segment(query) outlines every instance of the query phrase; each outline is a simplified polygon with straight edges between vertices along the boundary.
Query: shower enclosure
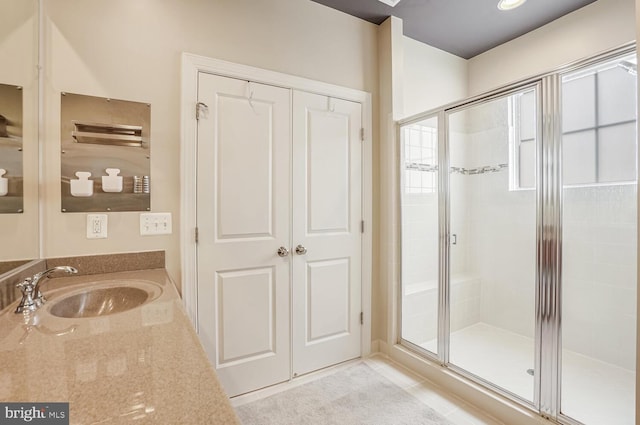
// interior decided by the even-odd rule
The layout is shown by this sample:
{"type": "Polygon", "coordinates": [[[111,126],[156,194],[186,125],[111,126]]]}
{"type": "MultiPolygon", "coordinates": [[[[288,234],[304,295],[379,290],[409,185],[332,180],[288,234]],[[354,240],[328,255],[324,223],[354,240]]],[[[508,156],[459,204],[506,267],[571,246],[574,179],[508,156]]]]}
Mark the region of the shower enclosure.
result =
{"type": "Polygon", "coordinates": [[[546,416],[567,424],[634,424],[635,418],[637,163],[636,106],[636,62],[634,46],[483,96],[410,118],[400,123],[401,179],[401,343],[408,347],[546,416]]]}

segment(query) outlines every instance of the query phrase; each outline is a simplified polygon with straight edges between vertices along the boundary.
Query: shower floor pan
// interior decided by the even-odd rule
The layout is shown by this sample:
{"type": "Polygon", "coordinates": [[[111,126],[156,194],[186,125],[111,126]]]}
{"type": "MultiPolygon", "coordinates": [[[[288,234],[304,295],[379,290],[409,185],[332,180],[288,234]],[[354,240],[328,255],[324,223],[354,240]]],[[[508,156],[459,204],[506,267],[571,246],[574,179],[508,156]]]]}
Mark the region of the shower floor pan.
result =
{"type": "MultiPolygon", "coordinates": [[[[562,413],[586,424],[604,424],[631,425],[635,424],[635,372],[568,350],[563,350],[562,377],[562,413]]],[[[532,338],[528,338],[500,328],[480,322],[451,333],[451,363],[471,372],[527,400],[532,400],[534,379],[527,371],[534,367],[534,343],[532,338]]],[[[435,340],[420,344],[423,348],[434,352],[436,348],[435,340]]]]}

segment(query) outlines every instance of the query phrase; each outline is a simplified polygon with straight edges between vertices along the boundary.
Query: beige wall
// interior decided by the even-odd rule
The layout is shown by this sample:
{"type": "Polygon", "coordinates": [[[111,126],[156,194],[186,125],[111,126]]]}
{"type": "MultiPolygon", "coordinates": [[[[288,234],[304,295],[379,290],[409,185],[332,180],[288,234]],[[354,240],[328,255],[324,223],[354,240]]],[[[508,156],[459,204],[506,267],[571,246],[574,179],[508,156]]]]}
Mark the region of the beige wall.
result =
{"type": "Polygon", "coordinates": [[[467,97],[468,61],[464,59],[407,37],[403,37],[403,67],[402,71],[403,79],[403,106],[402,117],[408,117],[467,97]]]}
{"type": "MultiPolygon", "coordinates": [[[[38,155],[37,122],[38,81],[37,76],[37,15],[36,2],[27,0],[0,0],[0,84],[23,86],[23,159],[24,187],[24,214],[0,214],[0,261],[37,258],[39,254],[38,223],[38,155]]],[[[2,158],[0,158],[0,168],[2,168],[2,158]]]]}
{"type": "Polygon", "coordinates": [[[634,0],[599,0],[591,4],[507,43],[501,45],[469,60],[469,95],[475,95],[512,82],[552,70],[558,67],[593,55],[635,40],[635,9],[634,0]]]}
{"type": "Polygon", "coordinates": [[[377,107],[377,53],[376,26],[310,1],[292,0],[169,0],[165,1],[149,0],[45,0],[46,62],[45,118],[47,126],[44,156],[44,172],[46,177],[44,237],[44,255],[48,257],[162,249],[167,251],[167,269],[176,282],[180,276],[179,224],[180,132],[180,64],[182,51],[282,72],[374,93],[374,112],[377,107]],[[151,103],[151,151],[152,210],[156,212],[172,212],[174,227],[172,236],[139,237],[139,213],[109,213],[108,239],[90,240],[85,239],[86,214],[60,213],[60,135],[60,95],[62,91],[151,103]]]}
{"type": "Polygon", "coordinates": [[[378,27],[378,37],[380,118],[379,169],[378,190],[374,189],[378,194],[379,225],[377,229],[379,244],[376,246],[379,260],[377,267],[378,280],[374,292],[374,323],[372,338],[386,341],[394,337],[397,322],[390,313],[389,306],[395,305],[396,295],[393,289],[397,287],[397,259],[392,255],[396,252],[397,240],[397,233],[394,228],[397,223],[397,180],[395,171],[397,155],[394,120],[400,119],[402,108],[403,79],[402,74],[403,59],[402,54],[402,19],[390,17],[378,27]]]}

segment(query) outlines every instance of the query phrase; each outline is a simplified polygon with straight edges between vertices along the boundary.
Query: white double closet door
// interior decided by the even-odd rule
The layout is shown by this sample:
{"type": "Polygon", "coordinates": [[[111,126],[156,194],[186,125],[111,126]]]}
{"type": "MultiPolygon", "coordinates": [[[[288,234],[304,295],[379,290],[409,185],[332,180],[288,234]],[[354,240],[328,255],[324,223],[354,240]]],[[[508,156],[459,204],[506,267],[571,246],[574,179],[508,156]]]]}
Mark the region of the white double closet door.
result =
{"type": "Polygon", "coordinates": [[[361,356],[361,193],[362,189],[361,104],[304,92],[202,73],[199,77],[198,100],[209,109],[198,121],[197,216],[199,238],[198,247],[198,324],[201,341],[228,394],[233,396],[285,381],[302,374],[361,356]]]}

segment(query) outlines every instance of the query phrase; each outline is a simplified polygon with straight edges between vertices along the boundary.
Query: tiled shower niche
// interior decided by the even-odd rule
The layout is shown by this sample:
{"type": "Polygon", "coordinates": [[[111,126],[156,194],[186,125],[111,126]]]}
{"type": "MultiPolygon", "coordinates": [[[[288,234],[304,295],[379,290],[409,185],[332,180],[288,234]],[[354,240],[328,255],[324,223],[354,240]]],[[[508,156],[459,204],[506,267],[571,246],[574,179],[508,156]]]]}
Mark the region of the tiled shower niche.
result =
{"type": "Polygon", "coordinates": [[[61,100],[61,186],[62,212],[146,211],[150,210],[150,104],[68,93],[62,93],[61,100]]]}

